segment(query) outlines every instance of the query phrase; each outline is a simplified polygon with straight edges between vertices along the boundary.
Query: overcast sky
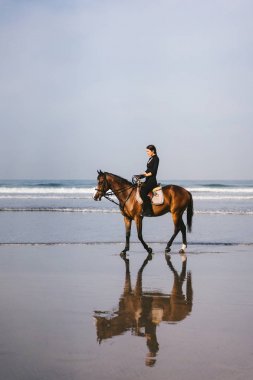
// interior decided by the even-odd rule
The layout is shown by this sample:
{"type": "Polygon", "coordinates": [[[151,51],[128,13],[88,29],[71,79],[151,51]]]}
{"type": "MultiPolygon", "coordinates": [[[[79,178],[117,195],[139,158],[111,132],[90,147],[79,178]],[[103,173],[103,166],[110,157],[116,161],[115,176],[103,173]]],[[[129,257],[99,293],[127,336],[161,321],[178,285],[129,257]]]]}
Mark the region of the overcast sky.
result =
{"type": "Polygon", "coordinates": [[[160,158],[159,179],[253,179],[253,24],[252,20],[253,2],[244,0],[82,0],[0,0],[0,178],[52,179],[95,178],[97,169],[113,172],[127,178],[146,169],[147,158],[144,147],[149,144],[156,144],[160,158]]]}

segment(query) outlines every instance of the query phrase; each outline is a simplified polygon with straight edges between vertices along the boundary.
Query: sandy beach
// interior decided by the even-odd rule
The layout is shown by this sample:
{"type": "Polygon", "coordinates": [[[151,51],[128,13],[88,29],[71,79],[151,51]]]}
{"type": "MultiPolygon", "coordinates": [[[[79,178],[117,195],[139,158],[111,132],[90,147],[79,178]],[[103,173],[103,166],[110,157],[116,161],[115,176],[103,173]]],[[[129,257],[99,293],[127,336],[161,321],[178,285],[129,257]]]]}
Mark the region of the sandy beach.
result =
{"type": "Polygon", "coordinates": [[[149,379],[221,379],[225,380],[250,379],[253,374],[252,357],[253,353],[252,324],[253,309],[252,294],[252,245],[218,246],[193,246],[189,252],[187,262],[183,264],[180,256],[175,250],[167,261],[161,244],[153,244],[154,254],[148,259],[140,244],[133,244],[131,252],[124,261],[119,254],[123,244],[108,244],[44,245],[1,245],[0,250],[0,299],[1,309],[0,326],[1,332],[0,355],[1,378],[8,380],[34,379],[39,380],[74,379],[105,380],[142,378],[149,379]]]}

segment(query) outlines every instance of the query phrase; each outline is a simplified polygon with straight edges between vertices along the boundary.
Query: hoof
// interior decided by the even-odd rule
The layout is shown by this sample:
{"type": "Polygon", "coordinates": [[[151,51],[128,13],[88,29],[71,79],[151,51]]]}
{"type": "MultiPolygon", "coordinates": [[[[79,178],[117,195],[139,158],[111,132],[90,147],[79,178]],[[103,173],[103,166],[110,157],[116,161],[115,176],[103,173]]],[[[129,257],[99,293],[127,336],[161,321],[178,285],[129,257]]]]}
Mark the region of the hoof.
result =
{"type": "Polygon", "coordinates": [[[165,252],[165,254],[170,252],[171,250],[171,248],[170,247],[166,247],[165,252]]]}
{"type": "Polygon", "coordinates": [[[153,252],[151,247],[148,247],[148,250],[147,250],[150,255],[152,252],[153,252]]]}
{"type": "Polygon", "coordinates": [[[185,254],[185,250],[181,249],[180,249],[179,253],[181,254],[185,254]]]}

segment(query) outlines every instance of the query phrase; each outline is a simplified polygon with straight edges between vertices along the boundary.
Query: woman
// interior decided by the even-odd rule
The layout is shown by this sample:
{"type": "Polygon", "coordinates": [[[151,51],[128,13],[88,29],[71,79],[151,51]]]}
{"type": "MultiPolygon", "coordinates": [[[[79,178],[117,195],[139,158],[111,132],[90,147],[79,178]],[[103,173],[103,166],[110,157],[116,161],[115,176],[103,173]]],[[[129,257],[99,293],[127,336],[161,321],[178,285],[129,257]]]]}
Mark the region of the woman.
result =
{"type": "Polygon", "coordinates": [[[142,215],[145,216],[153,216],[151,201],[148,195],[148,193],[154,189],[157,185],[157,181],[156,177],[158,169],[159,163],[159,159],[157,155],[156,148],[154,145],[148,145],[146,148],[146,152],[149,157],[150,157],[147,163],[147,167],[146,171],[142,174],[139,176],[143,178],[145,177],[146,178],[144,183],[142,187],[141,188],[140,194],[142,198],[143,202],[143,210],[142,215]]]}

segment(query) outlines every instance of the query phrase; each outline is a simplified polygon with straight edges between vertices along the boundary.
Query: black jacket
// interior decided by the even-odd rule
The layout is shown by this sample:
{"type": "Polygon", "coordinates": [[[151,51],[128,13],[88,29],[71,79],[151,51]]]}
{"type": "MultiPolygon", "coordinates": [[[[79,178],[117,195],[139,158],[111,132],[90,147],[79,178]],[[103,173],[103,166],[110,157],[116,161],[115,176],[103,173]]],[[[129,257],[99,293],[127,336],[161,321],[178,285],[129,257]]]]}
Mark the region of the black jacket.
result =
{"type": "Polygon", "coordinates": [[[157,182],[156,177],[158,169],[159,163],[159,159],[157,155],[153,155],[149,160],[147,164],[147,168],[145,172],[148,173],[152,173],[152,175],[147,177],[146,178],[145,182],[151,182],[155,184],[155,186],[157,182]]]}

